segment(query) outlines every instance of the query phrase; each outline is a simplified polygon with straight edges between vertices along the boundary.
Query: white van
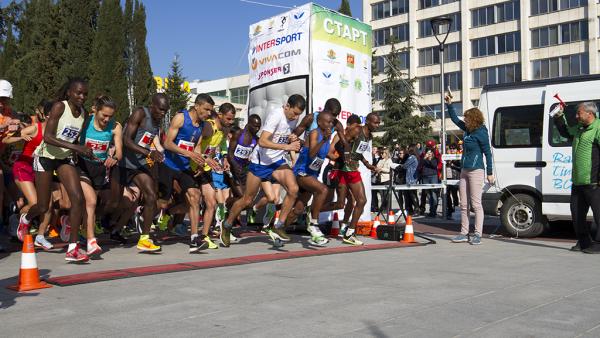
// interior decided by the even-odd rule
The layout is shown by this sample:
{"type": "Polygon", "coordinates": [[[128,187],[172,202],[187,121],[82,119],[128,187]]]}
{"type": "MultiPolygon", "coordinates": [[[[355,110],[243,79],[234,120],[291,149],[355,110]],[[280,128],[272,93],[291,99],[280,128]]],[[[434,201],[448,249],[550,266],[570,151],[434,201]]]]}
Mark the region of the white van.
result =
{"type": "Polygon", "coordinates": [[[486,214],[500,215],[502,224],[511,235],[522,237],[534,237],[540,235],[547,229],[549,220],[570,220],[571,156],[571,143],[560,136],[548,112],[560,102],[553,96],[557,94],[567,105],[565,112],[569,125],[575,125],[575,112],[577,104],[586,101],[593,101],[600,105],[600,75],[581,76],[487,86],[483,88],[478,108],[486,115],[486,123],[490,134],[494,165],[494,173],[498,179],[495,186],[485,185],[482,201],[486,214]]]}

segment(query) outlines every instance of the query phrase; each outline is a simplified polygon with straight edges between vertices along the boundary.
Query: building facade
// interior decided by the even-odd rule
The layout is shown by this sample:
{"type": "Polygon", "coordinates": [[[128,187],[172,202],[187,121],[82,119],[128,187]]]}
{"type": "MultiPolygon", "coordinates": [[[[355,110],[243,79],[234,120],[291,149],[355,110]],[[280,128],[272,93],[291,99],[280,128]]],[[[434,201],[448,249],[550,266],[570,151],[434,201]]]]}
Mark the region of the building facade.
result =
{"type": "MultiPolygon", "coordinates": [[[[390,51],[392,38],[398,41],[394,47],[403,50],[401,60],[401,71],[411,78],[418,78],[415,90],[422,96],[423,113],[436,116],[434,131],[440,130],[440,64],[438,43],[432,33],[430,22],[432,18],[443,16],[451,17],[453,21],[446,44],[444,61],[445,85],[451,88],[455,100],[460,106],[459,111],[478,105],[481,90],[484,85],[561,77],[575,75],[600,73],[598,40],[600,7],[598,0],[386,0],[363,0],[363,20],[373,27],[374,71],[380,73],[374,76],[374,110],[384,110],[380,103],[384,93],[378,84],[385,80],[385,57],[390,51]]],[[[456,130],[454,124],[447,120],[448,131],[456,130]]]]}
{"type": "Polygon", "coordinates": [[[189,82],[189,86],[191,95],[190,101],[190,105],[192,105],[197,94],[203,93],[207,93],[214,99],[216,106],[228,102],[233,104],[236,108],[236,118],[238,118],[241,126],[245,125],[247,121],[247,105],[249,76],[246,74],[237,76],[213,80],[207,81],[194,80],[189,82]]]}

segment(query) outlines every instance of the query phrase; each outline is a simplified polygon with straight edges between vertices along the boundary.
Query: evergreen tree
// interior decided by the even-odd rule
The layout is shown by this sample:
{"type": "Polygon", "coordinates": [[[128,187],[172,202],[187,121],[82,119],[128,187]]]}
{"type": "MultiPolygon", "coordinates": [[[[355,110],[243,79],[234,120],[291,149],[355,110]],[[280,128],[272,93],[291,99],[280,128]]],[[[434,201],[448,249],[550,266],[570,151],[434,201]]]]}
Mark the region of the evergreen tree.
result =
{"type": "Polygon", "coordinates": [[[432,131],[430,124],[432,120],[429,116],[423,116],[413,115],[413,112],[419,111],[421,107],[418,101],[418,93],[417,95],[414,88],[417,78],[405,79],[408,75],[399,71],[400,67],[400,53],[405,50],[397,50],[394,44],[392,44],[391,52],[385,57],[385,64],[384,71],[387,79],[381,84],[384,92],[384,98],[382,104],[384,108],[383,124],[382,128],[385,132],[381,142],[388,147],[394,146],[394,140],[400,144],[407,145],[418,142],[423,142],[432,131]]]}
{"type": "MultiPolygon", "coordinates": [[[[6,77],[8,71],[13,65],[16,59],[17,55],[17,42],[13,32],[13,27],[12,23],[8,23],[6,30],[6,37],[2,43],[2,49],[0,53],[0,78],[6,77]]],[[[12,79],[8,79],[9,81],[12,79]]]]}
{"type": "Polygon", "coordinates": [[[165,92],[169,99],[170,103],[170,111],[172,115],[177,112],[187,108],[188,102],[191,95],[184,90],[183,86],[185,79],[182,74],[182,69],[179,60],[179,56],[175,54],[175,57],[171,65],[171,70],[168,75],[167,82],[167,86],[165,92]]]}
{"type": "Polygon", "coordinates": [[[129,106],[129,112],[131,113],[134,102],[133,91],[133,71],[135,58],[134,51],[133,23],[133,0],[126,0],[125,4],[124,17],[124,28],[126,39],[125,57],[126,65],[127,87],[127,94],[129,106]]]}
{"type": "Polygon", "coordinates": [[[133,82],[133,105],[137,106],[149,104],[150,98],[156,91],[156,85],[151,68],[149,56],[146,44],[146,15],[144,5],[136,1],[132,27],[133,55],[133,67],[132,72],[133,82]]]}
{"type": "Polygon", "coordinates": [[[18,23],[19,38],[17,52],[17,58],[13,64],[8,70],[7,77],[12,80],[13,88],[13,107],[18,110],[31,111],[42,98],[54,98],[57,90],[61,84],[56,81],[61,64],[57,53],[58,37],[58,9],[53,0],[32,0],[26,3],[21,17],[18,23]]]}
{"type": "Polygon", "coordinates": [[[339,13],[352,17],[352,15],[350,5],[348,0],[342,0],[340,7],[338,10],[339,13]]]}
{"type": "Polygon", "coordinates": [[[122,10],[119,0],[103,0],[100,7],[97,24],[97,31],[95,37],[90,63],[90,97],[94,97],[100,94],[105,94],[111,96],[118,106],[116,116],[117,121],[123,121],[129,114],[129,103],[127,97],[127,85],[125,55],[126,43],[124,27],[124,19],[122,10]]]}
{"type": "Polygon", "coordinates": [[[92,52],[98,12],[99,6],[99,0],[90,0],[86,1],[72,0],[62,0],[58,3],[59,35],[58,56],[61,62],[61,66],[57,82],[64,82],[71,77],[80,77],[85,78],[89,76],[90,70],[90,56],[92,52]]]}

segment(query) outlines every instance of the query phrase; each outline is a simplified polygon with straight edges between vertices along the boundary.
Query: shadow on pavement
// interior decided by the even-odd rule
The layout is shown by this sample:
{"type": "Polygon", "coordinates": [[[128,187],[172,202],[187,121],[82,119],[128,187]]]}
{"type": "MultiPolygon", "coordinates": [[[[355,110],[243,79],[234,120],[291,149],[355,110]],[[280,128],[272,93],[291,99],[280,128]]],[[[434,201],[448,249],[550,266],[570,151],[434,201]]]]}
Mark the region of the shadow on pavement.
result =
{"type": "MultiPolygon", "coordinates": [[[[18,277],[18,270],[15,276],[3,279],[0,280],[0,309],[6,309],[16,304],[17,298],[22,297],[28,297],[37,296],[41,293],[35,291],[23,292],[17,292],[6,288],[8,286],[17,284],[18,277]]],[[[41,281],[49,276],[51,270],[45,269],[40,269],[39,272],[41,281]]]]}

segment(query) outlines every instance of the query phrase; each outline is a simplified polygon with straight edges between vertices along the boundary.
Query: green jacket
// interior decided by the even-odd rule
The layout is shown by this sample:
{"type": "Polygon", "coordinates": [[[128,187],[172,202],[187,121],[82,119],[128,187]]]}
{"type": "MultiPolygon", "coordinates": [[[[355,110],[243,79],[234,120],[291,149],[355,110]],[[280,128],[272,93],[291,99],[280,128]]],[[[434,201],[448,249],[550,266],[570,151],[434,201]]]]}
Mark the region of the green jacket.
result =
{"type": "Polygon", "coordinates": [[[562,136],[572,141],[572,179],[573,185],[587,185],[600,183],[599,177],[600,165],[600,119],[595,119],[593,123],[586,127],[579,124],[575,126],[569,126],[564,116],[554,117],[555,125],[562,136]]]}

